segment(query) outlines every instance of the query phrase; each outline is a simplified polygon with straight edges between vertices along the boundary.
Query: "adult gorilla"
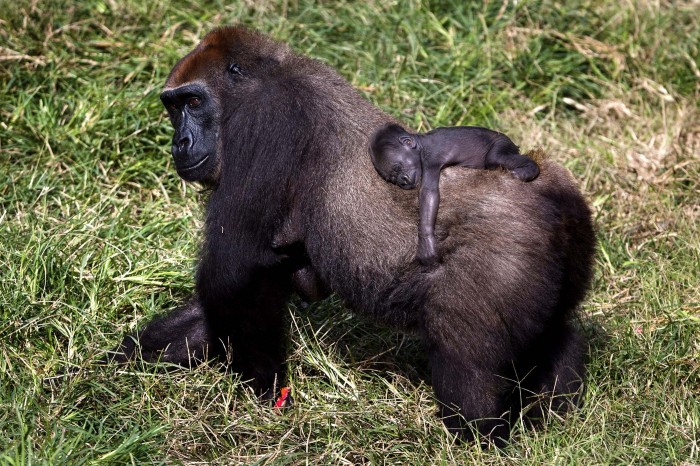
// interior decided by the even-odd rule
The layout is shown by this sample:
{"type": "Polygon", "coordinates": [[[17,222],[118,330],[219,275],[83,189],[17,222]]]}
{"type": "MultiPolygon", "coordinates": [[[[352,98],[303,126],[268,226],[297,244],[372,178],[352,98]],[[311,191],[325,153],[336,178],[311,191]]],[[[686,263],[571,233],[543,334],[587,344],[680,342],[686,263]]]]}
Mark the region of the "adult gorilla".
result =
{"type": "MultiPolygon", "coordinates": [[[[538,179],[527,184],[497,171],[446,169],[441,180],[442,197],[436,232],[441,263],[428,269],[414,261],[417,196],[380,179],[367,153],[368,138],[376,128],[394,120],[365,100],[332,69],[318,61],[295,54],[288,46],[238,26],[214,30],[173,68],[161,97],[175,129],[172,151],[179,175],[186,180],[201,182],[212,189],[206,207],[205,239],[196,276],[196,293],[191,302],[146,326],[137,335],[143,359],[168,361],[187,366],[208,353],[209,357],[230,351],[231,370],[241,373],[260,394],[269,394],[285,378],[286,302],[293,291],[308,294],[325,289],[336,292],[351,308],[378,321],[420,335],[429,353],[434,388],[447,427],[464,438],[473,438],[472,427],[485,437],[507,439],[510,418],[538,399],[527,415],[540,416],[544,405],[562,411],[577,400],[583,383],[585,342],[569,321],[589,286],[595,241],[588,207],[565,169],[545,160],[538,179]]],[[[133,337],[126,337],[119,348],[118,360],[130,359],[137,353],[133,337]]]]}

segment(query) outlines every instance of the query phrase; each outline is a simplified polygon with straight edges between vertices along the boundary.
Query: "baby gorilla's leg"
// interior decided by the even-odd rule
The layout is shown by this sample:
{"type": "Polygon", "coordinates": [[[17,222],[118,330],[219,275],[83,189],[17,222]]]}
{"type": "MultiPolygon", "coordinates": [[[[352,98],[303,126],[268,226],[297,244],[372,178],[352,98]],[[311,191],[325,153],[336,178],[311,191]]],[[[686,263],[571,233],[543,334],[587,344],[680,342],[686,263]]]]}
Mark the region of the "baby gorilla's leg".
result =
{"type": "Polygon", "coordinates": [[[511,170],[511,174],[515,177],[523,181],[530,181],[536,178],[539,174],[539,167],[535,161],[525,156],[519,155],[519,157],[525,158],[524,164],[511,170]]]}
{"type": "Polygon", "coordinates": [[[493,144],[486,157],[485,168],[494,168],[501,167],[511,172],[512,176],[523,181],[530,181],[536,178],[539,174],[539,168],[536,162],[532,159],[519,153],[518,147],[513,144],[509,139],[504,138],[493,144]]]}

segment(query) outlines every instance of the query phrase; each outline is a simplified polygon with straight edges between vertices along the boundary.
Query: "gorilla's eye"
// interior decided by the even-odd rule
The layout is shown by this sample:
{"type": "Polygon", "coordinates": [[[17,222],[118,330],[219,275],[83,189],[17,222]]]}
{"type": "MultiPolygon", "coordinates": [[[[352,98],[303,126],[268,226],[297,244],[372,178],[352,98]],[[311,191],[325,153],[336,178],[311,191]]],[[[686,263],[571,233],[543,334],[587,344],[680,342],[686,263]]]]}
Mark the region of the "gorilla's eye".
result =
{"type": "Polygon", "coordinates": [[[240,65],[236,63],[233,63],[229,65],[227,69],[229,73],[233,74],[242,75],[242,71],[240,65]]]}
{"type": "Polygon", "coordinates": [[[201,104],[201,99],[197,97],[191,97],[187,102],[187,106],[190,108],[196,108],[200,106],[201,104]]]}
{"type": "Polygon", "coordinates": [[[170,104],[167,106],[167,110],[171,112],[177,112],[177,106],[174,104],[170,104]]]}

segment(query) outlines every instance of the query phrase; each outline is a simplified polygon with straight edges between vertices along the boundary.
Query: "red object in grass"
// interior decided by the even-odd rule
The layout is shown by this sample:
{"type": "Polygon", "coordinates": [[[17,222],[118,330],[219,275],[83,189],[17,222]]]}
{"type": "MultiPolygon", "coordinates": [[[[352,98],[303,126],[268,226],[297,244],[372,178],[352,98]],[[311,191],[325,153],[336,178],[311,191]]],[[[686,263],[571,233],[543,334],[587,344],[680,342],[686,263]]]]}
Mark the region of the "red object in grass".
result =
{"type": "Polygon", "coordinates": [[[290,399],[291,388],[289,387],[282,387],[280,390],[280,394],[276,401],[274,406],[275,408],[279,408],[287,406],[287,403],[290,399]]]}

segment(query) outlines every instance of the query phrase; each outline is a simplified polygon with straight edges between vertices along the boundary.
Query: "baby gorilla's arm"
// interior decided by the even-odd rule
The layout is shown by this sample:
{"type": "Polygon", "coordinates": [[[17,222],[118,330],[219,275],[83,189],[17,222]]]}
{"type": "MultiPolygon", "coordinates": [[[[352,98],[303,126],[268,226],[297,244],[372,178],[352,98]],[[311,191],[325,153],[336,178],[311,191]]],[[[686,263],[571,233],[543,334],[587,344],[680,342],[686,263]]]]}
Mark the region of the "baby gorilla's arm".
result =
{"type": "Polygon", "coordinates": [[[434,231],[440,199],[439,190],[439,181],[441,166],[432,166],[428,165],[423,167],[422,180],[419,197],[419,214],[420,218],[419,229],[419,236],[416,257],[421,264],[426,265],[434,265],[437,261],[436,242],[434,231]]]}

